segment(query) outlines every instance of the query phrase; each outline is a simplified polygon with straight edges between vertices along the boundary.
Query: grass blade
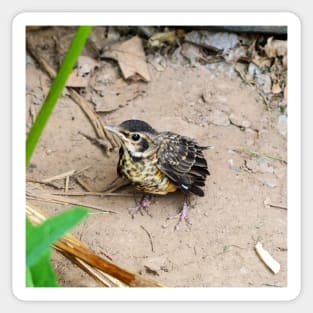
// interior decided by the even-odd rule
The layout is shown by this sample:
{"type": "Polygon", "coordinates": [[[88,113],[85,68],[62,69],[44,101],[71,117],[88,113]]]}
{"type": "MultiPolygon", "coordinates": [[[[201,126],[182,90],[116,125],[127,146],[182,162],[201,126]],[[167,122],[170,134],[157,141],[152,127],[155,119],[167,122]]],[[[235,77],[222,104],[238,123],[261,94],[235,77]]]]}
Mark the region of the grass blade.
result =
{"type": "Polygon", "coordinates": [[[28,135],[26,142],[26,167],[28,166],[33,152],[45,126],[49,118],[58,99],[62,92],[67,80],[86,41],[92,28],[91,26],[80,26],[77,31],[72,41],[68,51],[64,58],[63,62],[57,75],[51,86],[50,90],[46,99],[41,109],[38,114],[36,119],[28,135]]]}

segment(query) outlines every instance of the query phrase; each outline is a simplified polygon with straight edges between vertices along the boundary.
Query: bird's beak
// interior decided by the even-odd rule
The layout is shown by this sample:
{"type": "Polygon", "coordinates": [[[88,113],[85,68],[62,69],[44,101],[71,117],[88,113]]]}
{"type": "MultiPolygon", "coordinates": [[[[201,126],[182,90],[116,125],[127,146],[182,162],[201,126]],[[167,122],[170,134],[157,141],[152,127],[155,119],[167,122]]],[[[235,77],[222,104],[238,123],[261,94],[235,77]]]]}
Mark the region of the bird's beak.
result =
{"type": "Polygon", "coordinates": [[[124,139],[124,136],[121,132],[118,126],[105,126],[105,129],[114,134],[118,136],[119,138],[124,139]]]}

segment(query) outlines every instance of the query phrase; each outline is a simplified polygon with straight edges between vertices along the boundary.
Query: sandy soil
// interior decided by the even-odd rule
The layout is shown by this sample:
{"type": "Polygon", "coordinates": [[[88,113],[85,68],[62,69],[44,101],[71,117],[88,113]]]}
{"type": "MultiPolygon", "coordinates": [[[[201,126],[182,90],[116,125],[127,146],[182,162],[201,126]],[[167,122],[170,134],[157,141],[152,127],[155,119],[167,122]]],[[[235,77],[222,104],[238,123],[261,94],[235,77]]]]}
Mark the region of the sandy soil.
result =
{"type": "MultiPolygon", "coordinates": [[[[155,196],[151,209],[153,217],[137,215],[133,220],[127,209],[135,206],[140,196],[72,197],[77,200],[96,205],[106,210],[113,210],[118,214],[107,214],[92,210],[92,214],[73,231],[75,235],[97,253],[128,269],[151,277],[167,286],[180,287],[252,287],[269,286],[282,287],[287,286],[287,196],[286,183],[287,167],[286,162],[252,154],[253,151],[287,160],[287,140],[277,127],[280,113],[274,109],[268,111],[256,87],[245,84],[231,66],[225,63],[219,63],[208,66],[195,66],[169,63],[161,72],[149,63],[149,71],[152,79],[149,83],[139,82],[124,83],[117,65],[112,62],[101,61],[102,66],[94,74],[97,84],[103,85],[103,92],[111,94],[110,103],[112,112],[100,113],[106,124],[116,124],[131,118],[143,119],[160,131],[170,130],[196,139],[199,144],[212,146],[205,153],[211,174],[205,186],[205,197],[192,196],[189,214],[192,226],[183,225],[178,231],[173,230],[177,220],[167,220],[168,216],[176,214],[181,207],[183,198],[180,192],[163,196],[155,196]],[[255,244],[259,241],[281,265],[281,271],[275,275],[261,262],[255,251],[255,244]]],[[[107,158],[101,149],[82,136],[79,131],[95,137],[94,131],[81,109],[64,93],[54,111],[31,161],[31,165],[27,172],[27,179],[41,180],[73,169],[81,170],[87,167],[80,175],[95,191],[102,191],[116,176],[117,151],[113,151],[107,158]]],[[[50,79],[31,60],[27,65],[27,112],[36,112],[50,85],[50,79]]],[[[61,286],[97,286],[93,280],[61,255],[54,253],[53,262],[61,286]]],[[[69,206],[32,201],[52,214],[64,210],[69,206]]],[[[28,182],[27,190],[49,193],[56,190],[51,187],[28,182]]],[[[70,191],[83,191],[73,178],[70,182],[70,191]]],[[[87,87],[85,97],[93,100],[92,89],[87,87]]],[[[26,124],[30,126],[32,117],[28,114],[26,124]]],[[[54,183],[61,188],[64,184],[63,180],[54,183]]],[[[133,187],[126,187],[121,193],[129,192],[133,187]]]]}

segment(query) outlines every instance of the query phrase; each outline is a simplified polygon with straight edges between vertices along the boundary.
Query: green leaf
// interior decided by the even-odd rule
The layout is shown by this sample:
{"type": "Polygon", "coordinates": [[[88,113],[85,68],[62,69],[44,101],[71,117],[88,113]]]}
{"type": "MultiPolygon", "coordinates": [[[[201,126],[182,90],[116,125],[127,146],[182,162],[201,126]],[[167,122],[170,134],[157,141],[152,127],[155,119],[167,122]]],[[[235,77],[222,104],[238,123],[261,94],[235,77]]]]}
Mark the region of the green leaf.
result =
{"type": "MultiPolygon", "coordinates": [[[[87,210],[81,207],[76,207],[63,213],[50,218],[42,224],[38,226],[33,226],[27,218],[26,221],[26,286],[31,287],[58,287],[55,273],[50,263],[51,249],[52,244],[61,237],[71,228],[79,222],[83,217],[87,215],[87,210]]],[[[28,166],[33,152],[56,103],[60,96],[68,78],[85,43],[92,28],[89,26],[80,26],[77,31],[72,41],[68,51],[58,72],[55,79],[52,84],[48,95],[40,110],[34,123],[27,137],[26,144],[26,166],[28,166]]]]}
{"type": "Polygon", "coordinates": [[[29,267],[26,267],[26,287],[34,287],[34,285],[32,277],[31,271],[29,267]]]}
{"type": "Polygon", "coordinates": [[[38,114],[36,119],[27,137],[26,144],[26,167],[28,166],[33,152],[45,126],[50,116],[57,101],[60,96],[68,78],[85,43],[87,39],[92,28],[91,26],[80,26],[77,31],[65,56],[63,62],[55,79],[52,84],[48,95],[38,114]]]}
{"type": "Polygon", "coordinates": [[[30,267],[40,260],[47,252],[50,248],[50,246],[67,232],[74,226],[84,217],[89,213],[85,208],[79,207],[74,207],[66,211],[50,218],[43,223],[35,226],[30,223],[28,219],[26,219],[26,265],[30,267]]]}
{"type": "Polygon", "coordinates": [[[51,249],[48,249],[30,268],[31,276],[32,277],[33,287],[58,287],[59,285],[56,278],[56,275],[53,268],[52,267],[50,259],[51,255],[51,249]]]}

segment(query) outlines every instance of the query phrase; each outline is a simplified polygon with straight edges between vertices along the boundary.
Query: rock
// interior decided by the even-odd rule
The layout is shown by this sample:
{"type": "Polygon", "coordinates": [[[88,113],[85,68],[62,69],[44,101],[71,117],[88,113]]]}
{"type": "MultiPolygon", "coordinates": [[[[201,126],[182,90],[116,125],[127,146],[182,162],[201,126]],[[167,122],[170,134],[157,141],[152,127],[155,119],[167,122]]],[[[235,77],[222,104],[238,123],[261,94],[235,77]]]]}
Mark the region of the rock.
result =
{"type": "Polygon", "coordinates": [[[198,31],[193,31],[185,35],[185,42],[190,42],[196,44],[200,46],[205,47],[214,51],[223,51],[228,50],[234,48],[238,45],[240,40],[244,40],[246,39],[234,33],[222,32],[217,32],[202,30],[198,31]]]}
{"type": "Polygon", "coordinates": [[[257,83],[263,90],[266,93],[270,93],[272,90],[272,83],[270,75],[268,74],[263,73],[261,69],[253,63],[251,62],[248,67],[248,75],[247,75],[250,79],[254,79],[257,83]]]}
{"type": "Polygon", "coordinates": [[[271,174],[267,173],[263,173],[265,174],[261,174],[257,179],[262,183],[267,186],[271,188],[274,188],[278,186],[279,184],[278,180],[271,174]]]}
{"type": "Polygon", "coordinates": [[[240,172],[241,171],[240,167],[236,166],[235,165],[234,161],[233,159],[229,159],[228,162],[230,169],[236,171],[236,172],[240,172]]]}
{"type": "Polygon", "coordinates": [[[213,110],[208,113],[208,122],[218,126],[229,126],[230,124],[229,118],[227,114],[221,111],[217,110],[213,110]]]}
{"type": "Polygon", "coordinates": [[[248,70],[248,72],[249,78],[254,79],[256,76],[261,74],[261,71],[259,67],[253,63],[249,63],[248,70]]]}
{"type": "Polygon", "coordinates": [[[255,173],[273,173],[274,171],[273,167],[269,166],[269,161],[263,158],[258,158],[260,159],[252,159],[246,160],[246,167],[255,173]]]}
{"type": "Polygon", "coordinates": [[[272,90],[272,82],[270,76],[267,74],[260,74],[256,75],[256,80],[257,82],[266,94],[270,93],[272,90]]]}
{"type": "Polygon", "coordinates": [[[259,164],[258,170],[263,173],[273,173],[274,171],[273,167],[269,165],[269,161],[267,159],[263,158],[259,158],[258,161],[258,166],[259,164]]]}
{"type": "Polygon", "coordinates": [[[200,47],[189,43],[183,43],[182,46],[181,53],[185,58],[189,60],[190,64],[195,67],[199,65],[199,61],[205,58],[202,55],[200,47]]]}

